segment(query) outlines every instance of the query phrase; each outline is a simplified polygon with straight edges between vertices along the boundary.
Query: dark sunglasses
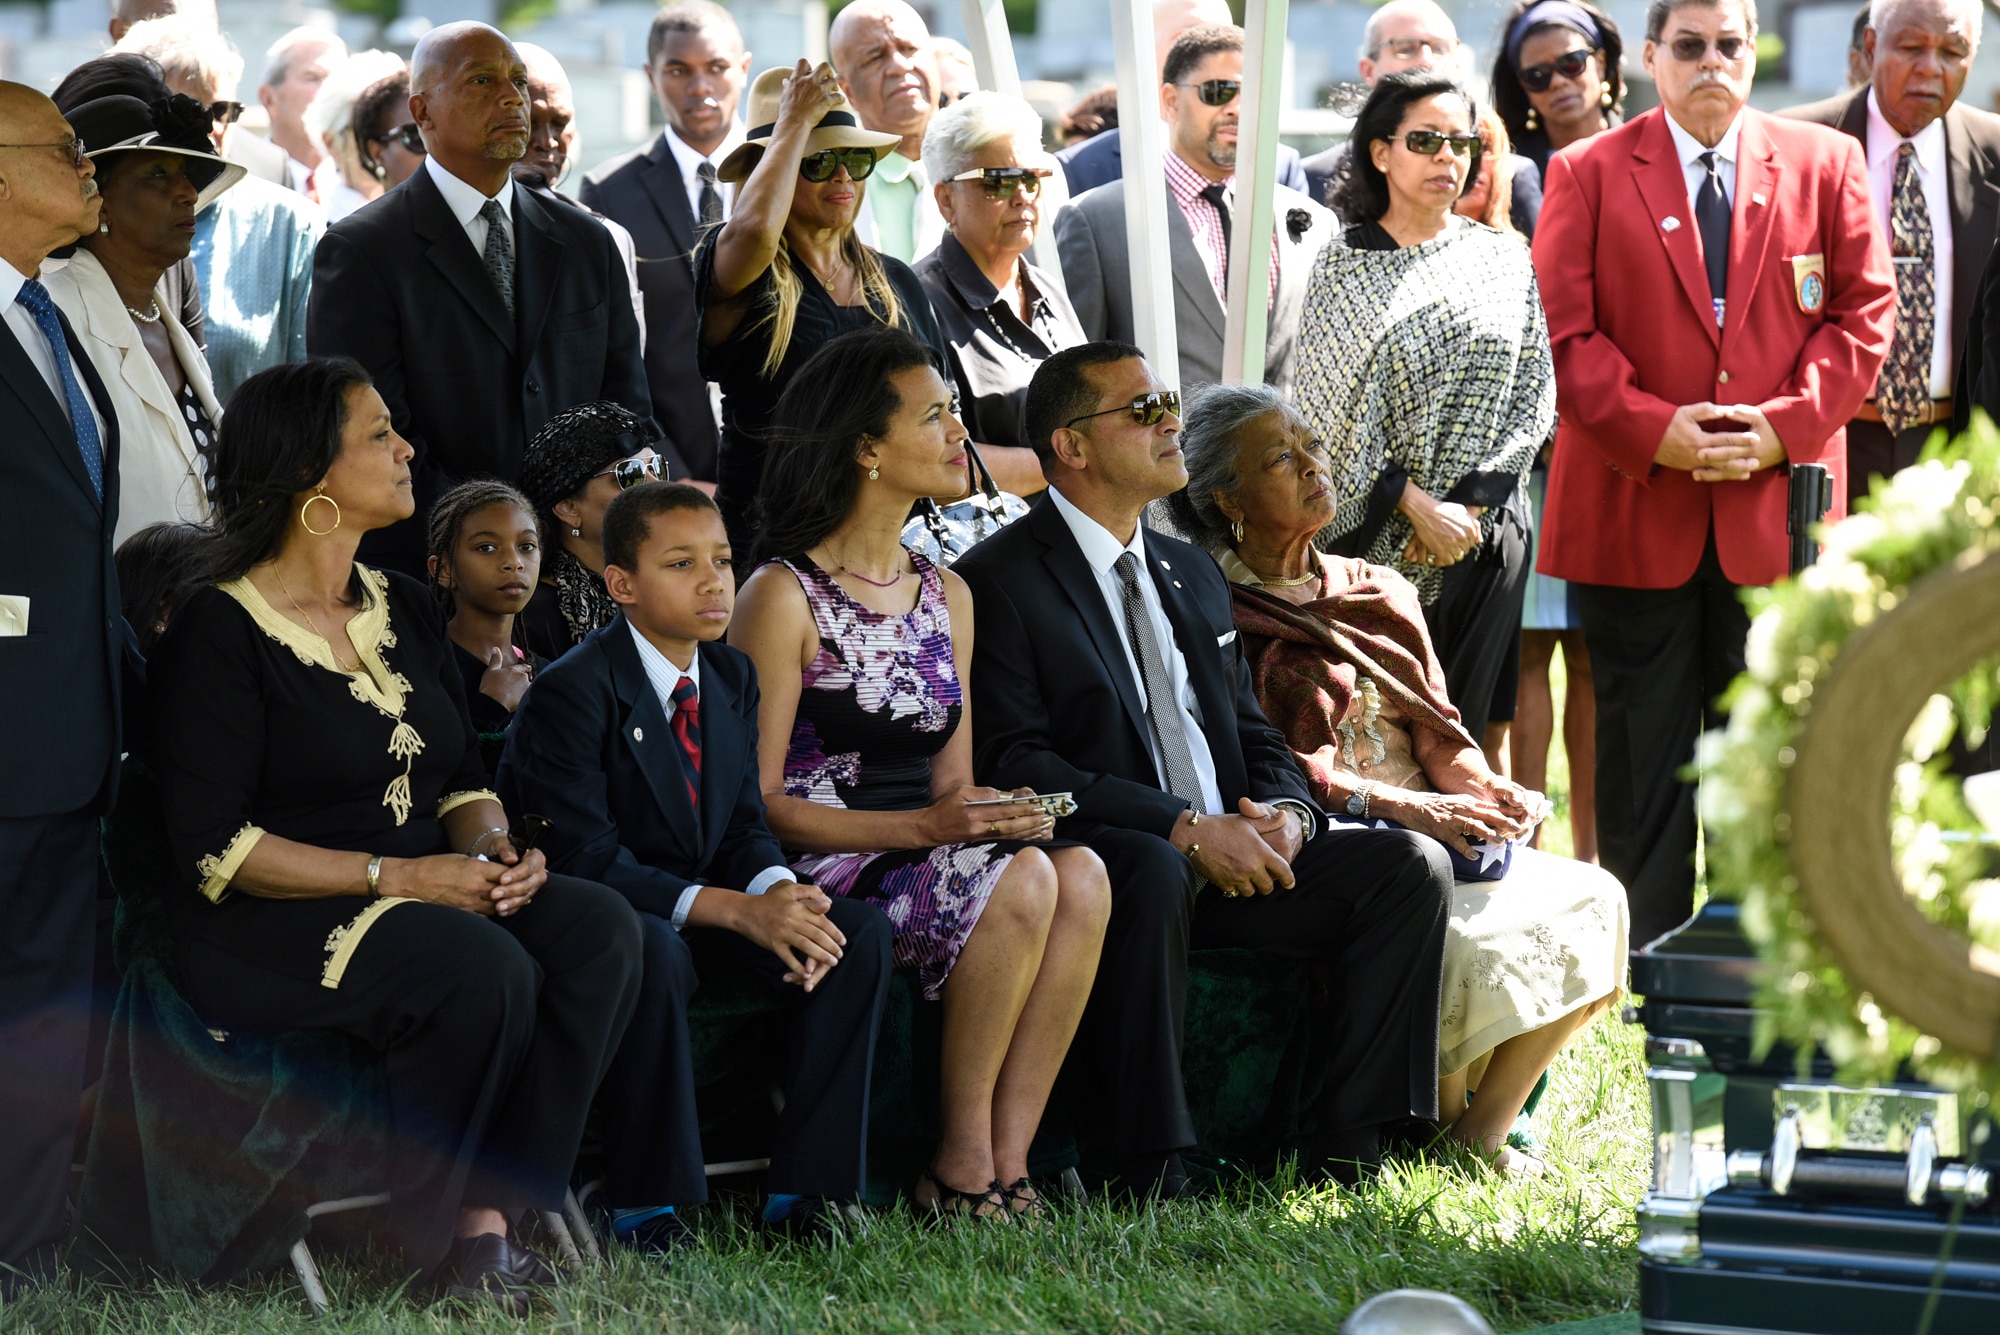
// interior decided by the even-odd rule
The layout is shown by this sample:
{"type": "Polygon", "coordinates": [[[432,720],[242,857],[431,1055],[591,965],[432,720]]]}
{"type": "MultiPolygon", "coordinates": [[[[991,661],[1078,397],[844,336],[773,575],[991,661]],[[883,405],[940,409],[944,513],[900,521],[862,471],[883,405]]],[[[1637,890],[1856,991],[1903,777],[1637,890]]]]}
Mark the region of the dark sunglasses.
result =
{"type": "Polygon", "coordinates": [[[620,490],[628,489],[647,481],[665,481],[667,468],[664,460],[656,454],[649,458],[628,457],[621,459],[610,467],[592,475],[593,477],[610,476],[615,479],[620,490]]]}
{"type": "Polygon", "coordinates": [[[1212,79],[1195,83],[1178,83],[1173,86],[1196,89],[1199,98],[1204,104],[1215,107],[1226,106],[1240,95],[1242,84],[1240,80],[1212,79]]]}
{"type": "Polygon", "coordinates": [[[216,101],[208,104],[208,110],[214,124],[219,126],[232,124],[238,120],[245,109],[245,105],[235,101],[216,101]]]}
{"type": "MultiPolygon", "coordinates": [[[[1693,63],[1701,59],[1711,44],[1703,36],[1685,35],[1672,39],[1669,48],[1675,60],[1684,63],[1693,63]]],[[[1735,62],[1747,48],[1752,47],[1752,39],[1740,36],[1724,36],[1713,41],[1714,50],[1725,60],[1735,62]]]]}
{"type": "Polygon", "coordinates": [[[1448,144],[1455,156],[1476,158],[1484,147],[1477,134],[1457,135],[1447,135],[1434,131],[1416,130],[1406,133],[1403,139],[1406,148],[1414,154],[1427,157],[1434,156],[1448,144]]]}
{"type": "Polygon", "coordinates": [[[1553,60],[1522,68],[1517,71],[1517,78],[1526,91],[1536,93],[1546,92],[1556,75],[1574,81],[1581,77],[1595,51],[1587,47],[1566,52],[1553,60]]]}
{"type": "Polygon", "coordinates": [[[1010,200],[1018,188],[1030,199],[1038,197],[1042,179],[1050,174],[1048,170],[1014,165],[1013,167],[977,168],[960,173],[950,178],[954,182],[982,181],[985,197],[998,201],[1010,200]]]}
{"type": "Polygon", "coordinates": [[[854,147],[841,149],[826,149],[802,156],[799,166],[800,175],[810,183],[823,183],[831,179],[840,167],[844,167],[851,179],[858,182],[871,175],[877,161],[873,149],[854,147]]]}
{"type": "Polygon", "coordinates": [[[75,168],[81,170],[87,159],[86,145],[79,137],[65,142],[17,143],[0,143],[0,148],[42,148],[51,147],[64,150],[75,168]]]}
{"type": "Polygon", "coordinates": [[[418,126],[413,122],[407,122],[378,136],[376,141],[386,145],[393,142],[399,143],[408,151],[421,157],[428,154],[418,126]]]}
{"type": "Polygon", "coordinates": [[[1133,399],[1130,403],[1083,415],[1064,423],[1065,428],[1072,427],[1078,422],[1101,416],[1124,412],[1129,414],[1134,425],[1155,426],[1168,414],[1179,415],[1181,407],[1181,397],[1178,391],[1168,390],[1148,393],[1133,399]]]}

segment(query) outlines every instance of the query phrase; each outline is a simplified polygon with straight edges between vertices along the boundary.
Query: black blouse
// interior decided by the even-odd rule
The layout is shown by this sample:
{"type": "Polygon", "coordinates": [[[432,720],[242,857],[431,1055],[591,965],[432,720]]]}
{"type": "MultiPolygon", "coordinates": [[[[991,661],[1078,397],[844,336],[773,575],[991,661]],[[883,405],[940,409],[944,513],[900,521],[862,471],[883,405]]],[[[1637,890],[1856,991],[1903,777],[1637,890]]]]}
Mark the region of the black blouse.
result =
{"type": "MultiPolygon", "coordinates": [[[[149,665],[148,695],[155,757],[173,856],[194,890],[220,902],[238,868],[266,832],[311,846],[414,858],[448,851],[439,817],[465,802],[492,797],[453,653],[429,592],[407,577],[356,566],[361,606],[346,627],[364,668],[341,672],[326,641],[277,613],[245,578],[199,590],[176,612],[149,665]]],[[[177,895],[182,917],[201,902],[177,895]]]]}
{"type": "Polygon", "coordinates": [[[1031,304],[1031,320],[1024,324],[1013,304],[1001,302],[997,291],[956,237],[948,233],[935,250],[917,262],[914,272],[927,291],[943,335],[950,347],[952,368],[960,401],[960,418],[976,443],[1032,448],[1025,431],[1025,401],[1029,384],[1040,361],[1058,351],[1087,341],[1059,280],[1021,259],[1018,278],[1031,304]]]}

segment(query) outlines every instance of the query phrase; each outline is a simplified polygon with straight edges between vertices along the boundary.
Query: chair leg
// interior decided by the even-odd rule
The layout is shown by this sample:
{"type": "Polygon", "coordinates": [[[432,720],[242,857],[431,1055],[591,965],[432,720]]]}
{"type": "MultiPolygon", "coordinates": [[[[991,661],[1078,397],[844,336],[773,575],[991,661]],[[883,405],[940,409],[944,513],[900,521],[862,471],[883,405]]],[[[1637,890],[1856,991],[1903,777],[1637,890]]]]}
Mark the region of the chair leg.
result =
{"type": "Polygon", "coordinates": [[[307,1244],[303,1238],[291,1247],[290,1258],[315,1317],[324,1317],[330,1309],[330,1302],[307,1244]]]}
{"type": "Polygon", "coordinates": [[[558,1257],[564,1267],[574,1273],[582,1269],[583,1261],[572,1232],[561,1211],[539,1211],[539,1218],[543,1230],[554,1243],[558,1257]]]}
{"type": "Polygon", "coordinates": [[[563,1209],[563,1216],[567,1221],[573,1247],[580,1248],[585,1259],[594,1267],[601,1267],[606,1263],[593,1229],[575,1192],[571,1190],[566,1192],[563,1209]]]}

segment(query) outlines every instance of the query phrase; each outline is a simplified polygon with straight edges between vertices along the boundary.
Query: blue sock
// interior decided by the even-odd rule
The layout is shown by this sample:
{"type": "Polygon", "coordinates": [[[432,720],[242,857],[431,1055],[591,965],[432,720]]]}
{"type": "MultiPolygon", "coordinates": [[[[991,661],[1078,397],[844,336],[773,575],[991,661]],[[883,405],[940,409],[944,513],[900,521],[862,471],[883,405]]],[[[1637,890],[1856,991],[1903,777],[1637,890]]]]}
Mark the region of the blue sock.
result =
{"type": "Polygon", "coordinates": [[[801,1194],[783,1193],[771,1193],[768,1197],[762,1213],[762,1221],[767,1224],[778,1224],[787,1218],[796,1204],[805,1198],[801,1194]]]}
{"type": "Polygon", "coordinates": [[[613,1212],[613,1231],[615,1236],[626,1236],[636,1231],[639,1226],[654,1218],[675,1213],[674,1207],[670,1206],[618,1209],[613,1212]]]}

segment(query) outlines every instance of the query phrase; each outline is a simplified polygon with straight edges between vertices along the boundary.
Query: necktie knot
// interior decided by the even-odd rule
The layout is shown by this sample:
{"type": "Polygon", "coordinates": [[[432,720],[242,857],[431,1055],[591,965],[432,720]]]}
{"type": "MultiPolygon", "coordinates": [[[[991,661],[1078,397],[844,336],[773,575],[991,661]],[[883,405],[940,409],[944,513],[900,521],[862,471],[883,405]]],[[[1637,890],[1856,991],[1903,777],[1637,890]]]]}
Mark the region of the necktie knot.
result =
{"type": "Polygon", "coordinates": [[[17,294],[16,301],[39,319],[43,316],[53,314],[54,306],[52,298],[45,287],[36,279],[30,278],[23,283],[17,294]]]}
{"type": "Polygon", "coordinates": [[[487,199],[480,208],[480,216],[491,226],[502,225],[504,216],[497,199],[487,199]]]}
{"type": "Polygon", "coordinates": [[[695,684],[691,678],[683,676],[678,682],[671,694],[671,699],[679,711],[697,712],[699,707],[697,690],[695,684]]]}
{"type": "Polygon", "coordinates": [[[696,167],[696,173],[700,187],[698,201],[698,221],[703,228],[715,226],[723,221],[723,203],[718,187],[718,174],[714,163],[704,158],[696,167]]]}
{"type": "Polygon", "coordinates": [[[706,184],[712,185],[718,181],[717,169],[711,161],[705,159],[697,164],[696,173],[699,180],[706,184]]]}

